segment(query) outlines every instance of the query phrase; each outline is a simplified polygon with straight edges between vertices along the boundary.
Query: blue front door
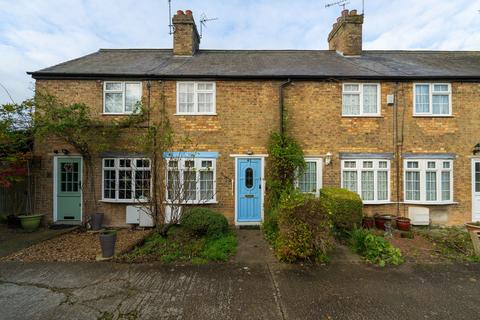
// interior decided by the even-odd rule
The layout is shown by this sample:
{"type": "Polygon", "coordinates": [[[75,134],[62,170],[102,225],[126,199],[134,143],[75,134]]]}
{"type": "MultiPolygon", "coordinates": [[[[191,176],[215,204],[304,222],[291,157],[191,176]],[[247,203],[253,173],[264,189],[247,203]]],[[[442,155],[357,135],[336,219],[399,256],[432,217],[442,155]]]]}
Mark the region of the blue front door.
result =
{"type": "Polygon", "coordinates": [[[237,222],[261,222],[261,205],[262,200],[261,197],[262,193],[261,176],[261,159],[238,158],[237,161],[237,222]]]}

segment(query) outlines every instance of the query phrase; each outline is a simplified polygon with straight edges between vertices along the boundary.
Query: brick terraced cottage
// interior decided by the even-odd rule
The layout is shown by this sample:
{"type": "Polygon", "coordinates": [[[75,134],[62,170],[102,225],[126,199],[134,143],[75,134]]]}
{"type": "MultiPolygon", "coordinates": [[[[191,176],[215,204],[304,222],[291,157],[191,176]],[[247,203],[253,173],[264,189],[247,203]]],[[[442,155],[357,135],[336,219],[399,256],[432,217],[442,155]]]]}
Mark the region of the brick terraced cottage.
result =
{"type": "MultiPolygon", "coordinates": [[[[31,73],[36,82],[36,89],[48,92],[66,103],[81,102],[87,104],[95,115],[107,121],[131,113],[134,102],[149,98],[155,103],[164,94],[167,111],[174,131],[179,134],[188,134],[195,144],[194,154],[185,158],[173,148],[180,160],[172,164],[181,180],[183,168],[194,166],[201,175],[200,182],[191,189],[190,203],[202,202],[213,209],[223,212],[232,224],[258,224],[264,219],[265,165],[268,160],[267,143],[271,132],[280,130],[280,108],[289,115],[285,130],[300,143],[305,153],[308,169],[297,181],[301,191],[318,193],[321,186],[341,186],[360,193],[368,214],[388,213],[427,219],[432,223],[452,225],[480,219],[480,155],[475,154],[475,147],[480,141],[480,51],[371,51],[362,49],[362,27],[364,16],[344,9],[328,36],[330,50],[199,50],[200,39],[191,11],[177,13],[174,17],[173,49],[103,49],[83,57],[31,73]]],[[[72,149],[68,155],[57,152],[67,147],[53,139],[35,146],[36,156],[41,159],[36,198],[36,210],[57,222],[83,223],[87,213],[82,205],[91,198],[86,192],[67,185],[82,181],[82,158],[72,149]],[[65,167],[76,174],[74,178],[62,171],[65,167]]],[[[96,190],[100,211],[105,213],[106,224],[119,226],[127,224],[126,211],[139,193],[137,189],[149,184],[145,180],[151,165],[140,156],[126,152],[106,152],[95,159],[96,190]]]]}

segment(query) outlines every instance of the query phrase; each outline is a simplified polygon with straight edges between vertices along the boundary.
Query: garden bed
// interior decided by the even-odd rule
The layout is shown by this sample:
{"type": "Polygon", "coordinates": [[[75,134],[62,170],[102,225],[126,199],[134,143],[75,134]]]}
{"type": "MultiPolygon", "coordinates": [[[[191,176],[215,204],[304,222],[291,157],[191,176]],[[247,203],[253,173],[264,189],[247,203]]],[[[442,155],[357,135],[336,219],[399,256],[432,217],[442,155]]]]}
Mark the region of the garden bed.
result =
{"type": "Polygon", "coordinates": [[[172,226],[168,231],[167,236],[163,236],[157,233],[154,233],[147,237],[143,245],[136,248],[129,252],[117,257],[117,261],[132,263],[154,262],[171,263],[180,263],[203,264],[212,261],[226,261],[236,252],[236,239],[235,234],[231,231],[218,237],[196,236],[189,230],[181,226],[172,226]]]}
{"type": "MultiPolygon", "coordinates": [[[[46,262],[51,261],[60,262],[95,261],[97,256],[101,253],[99,238],[99,234],[87,232],[79,230],[74,231],[31,246],[21,250],[1,259],[0,261],[18,261],[27,262],[42,261],[46,262]]],[[[140,242],[152,231],[150,230],[141,230],[119,229],[117,235],[117,239],[115,253],[119,254],[127,251],[140,242]]]]}

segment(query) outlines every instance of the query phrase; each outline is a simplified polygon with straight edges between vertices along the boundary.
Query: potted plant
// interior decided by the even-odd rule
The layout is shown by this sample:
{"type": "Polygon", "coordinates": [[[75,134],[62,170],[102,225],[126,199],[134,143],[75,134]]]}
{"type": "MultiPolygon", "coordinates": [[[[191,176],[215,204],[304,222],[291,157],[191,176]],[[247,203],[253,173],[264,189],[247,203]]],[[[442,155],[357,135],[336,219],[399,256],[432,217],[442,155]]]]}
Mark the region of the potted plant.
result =
{"type": "Polygon", "coordinates": [[[113,256],[115,252],[115,246],[116,242],[117,232],[116,230],[105,230],[100,233],[100,242],[102,253],[102,257],[105,258],[109,258],[113,256]]]}
{"type": "Polygon", "coordinates": [[[364,216],[362,220],[362,227],[366,229],[373,229],[375,225],[375,221],[373,217],[368,216],[364,216]]]}
{"type": "Polygon", "coordinates": [[[477,222],[469,222],[465,224],[467,229],[469,232],[472,231],[480,231],[480,221],[475,221],[477,222]]]}
{"type": "Polygon", "coordinates": [[[391,223],[393,219],[393,216],[388,214],[385,214],[381,215],[377,215],[374,217],[375,223],[376,228],[382,230],[386,230],[385,224],[388,223],[392,224],[391,223]]]}
{"type": "Polygon", "coordinates": [[[410,231],[411,225],[411,221],[409,218],[405,217],[398,217],[394,220],[396,220],[396,225],[398,230],[405,231],[410,231]]]}

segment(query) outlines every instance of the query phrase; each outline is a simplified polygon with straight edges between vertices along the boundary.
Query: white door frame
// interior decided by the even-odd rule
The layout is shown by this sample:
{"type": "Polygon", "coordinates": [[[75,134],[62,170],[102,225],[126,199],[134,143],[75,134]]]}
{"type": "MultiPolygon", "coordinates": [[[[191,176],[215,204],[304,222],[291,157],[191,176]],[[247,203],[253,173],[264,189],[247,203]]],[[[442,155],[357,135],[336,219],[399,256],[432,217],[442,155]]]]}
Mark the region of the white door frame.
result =
{"type": "Polygon", "coordinates": [[[471,205],[472,217],[472,221],[479,221],[480,219],[480,214],[476,215],[475,214],[475,163],[480,163],[480,158],[475,157],[477,158],[472,158],[471,165],[471,205]]]}
{"type": "Polygon", "coordinates": [[[264,220],[264,205],[265,183],[264,174],[265,162],[265,158],[269,156],[266,154],[254,154],[250,155],[240,154],[231,154],[230,157],[233,157],[235,162],[235,168],[234,191],[235,216],[235,225],[241,226],[242,225],[260,225],[264,220]],[[238,212],[237,211],[237,196],[238,192],[237,187],[237,175],[238,177],[237,163],[240,158],[260,159],[261,165],[260,175],[261,183],[261,221],[257,222],[238,222],[237,217],[238,212]]]}
{"type": "MultiPolygon", "coordinates": [[[[58,160],[61,159],[80,158],[80,163],[81,177],[80,175],[81,183],[81,201],[80,199],[81,206],[80,223],[84,222],[83,221],[83,170],[83,157],[80,155],[64,155],[60,156],[54,156],[53,161],[53,221],[56,222],[58,221],[57,216],[57,191],[58,185],[57,181],[58,177],[58,160]]],[[[73,220],[77,222],[79,220],[73,220]]]]}

